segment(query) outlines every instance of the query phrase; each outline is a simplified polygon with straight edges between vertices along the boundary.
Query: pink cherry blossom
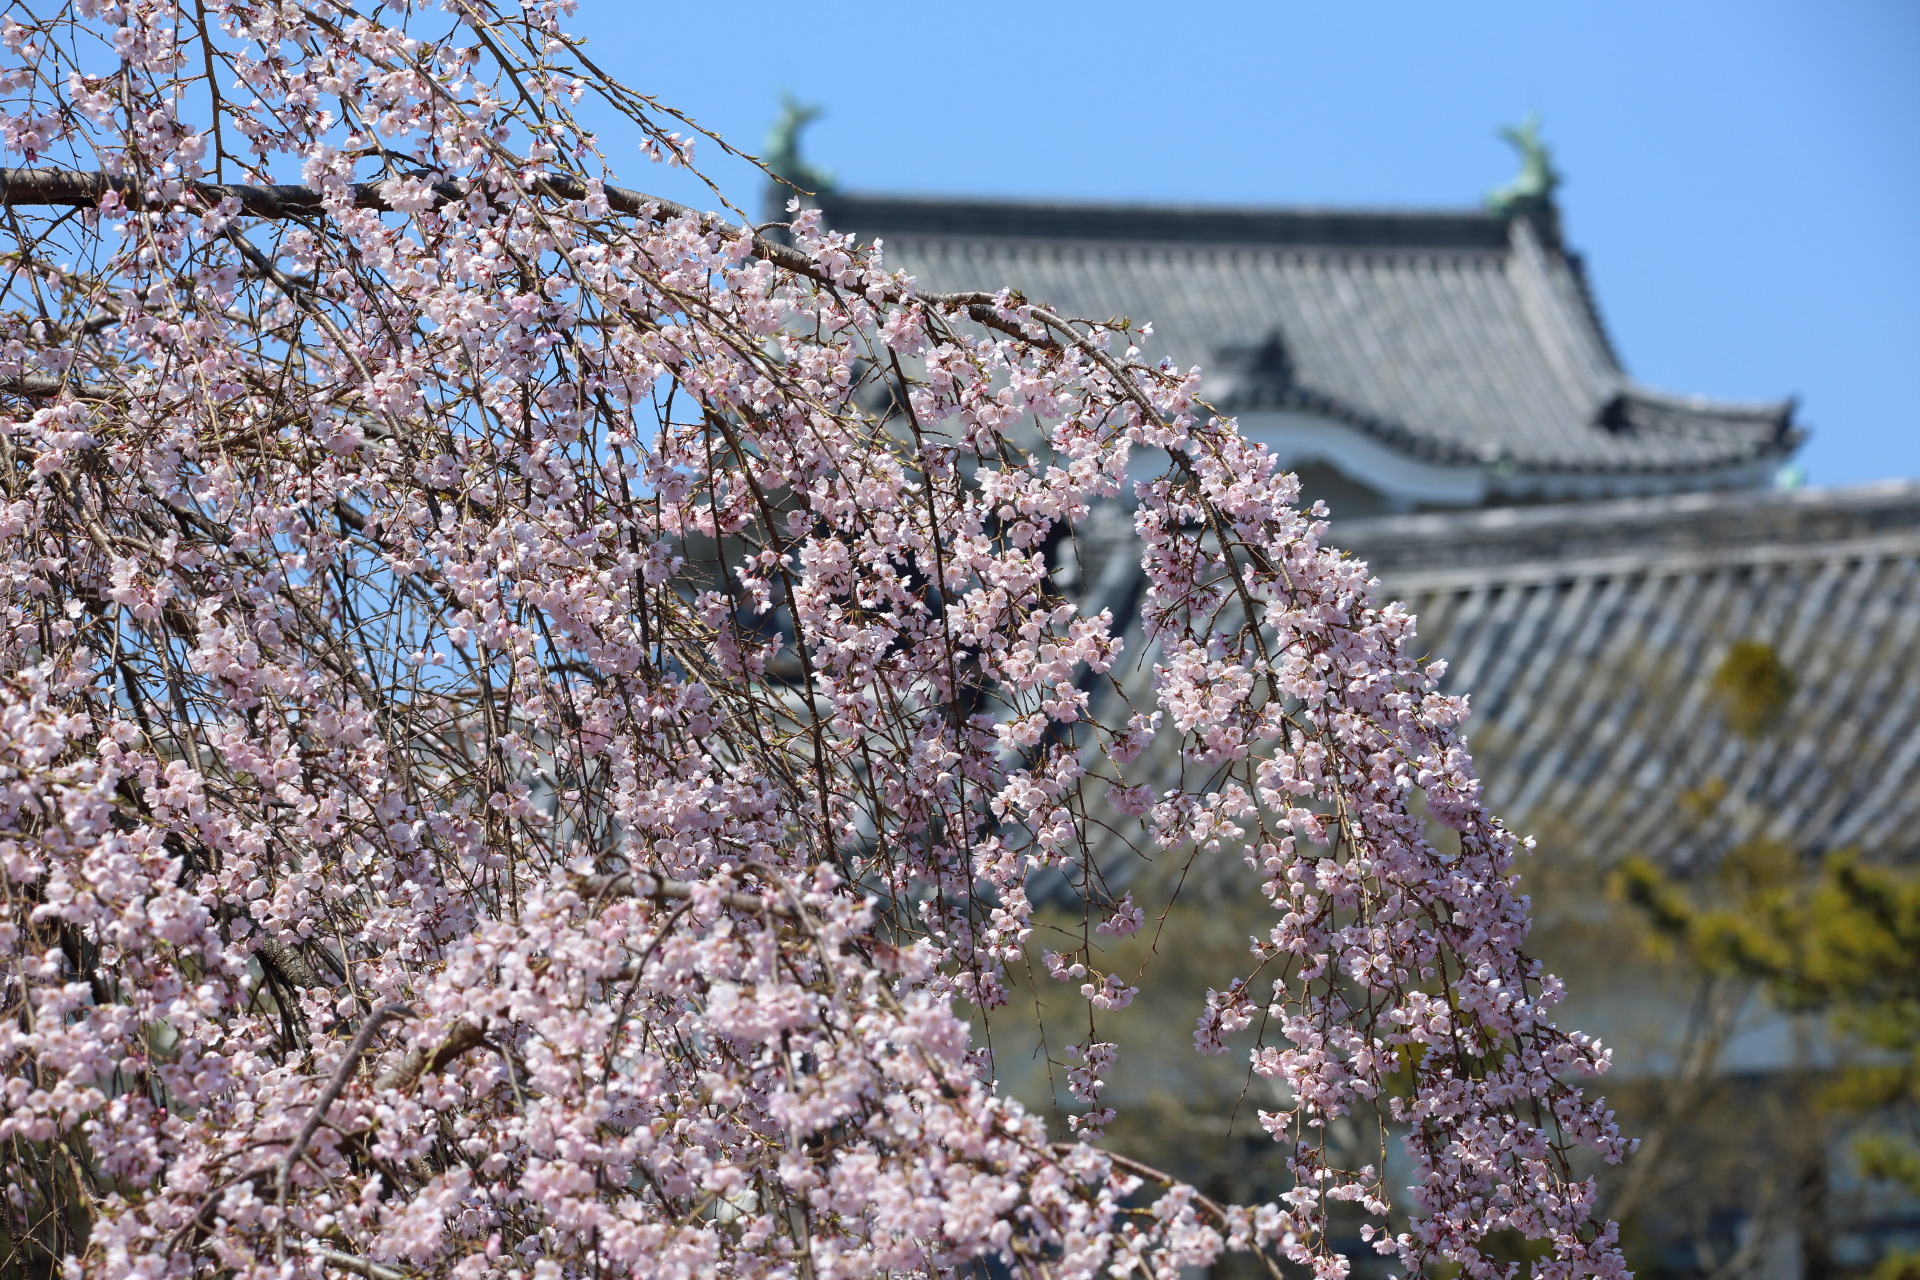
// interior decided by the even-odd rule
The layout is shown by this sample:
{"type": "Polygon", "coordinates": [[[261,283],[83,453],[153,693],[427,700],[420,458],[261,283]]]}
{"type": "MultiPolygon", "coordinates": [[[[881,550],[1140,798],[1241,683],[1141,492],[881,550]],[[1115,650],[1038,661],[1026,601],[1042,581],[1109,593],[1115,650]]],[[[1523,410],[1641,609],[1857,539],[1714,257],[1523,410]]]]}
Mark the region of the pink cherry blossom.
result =
{"type": "Polygon", "coordinates": [[[1071,321],[1011,293],[931,296],[803,209],[775,237],[621,188],[573,110],[589,94],[629,122],[656,161],[692,165],[696,127],[601,74],[563,27],[569,3],[80,0],[16,7],[0,28],[0,135],[16,241],[0,330],[0,1090],[0,1173],[9,1238],[78,1277],[459,1277],[947,1275],[988,1254],[1024,1274],[1168,1276],[1242,1249],[1342,1276],[1328,1206],[1357,1205],[1374,1246],[1411,1272],[1446,1261],[1488,1277],[1493,1232],[1546,1241],[1545,1277],[1625,1274],[1576,1152],[1617,1160],[1631,1149],[1580,1081],[1606,1069],[1604,1049],[1551,1023],[1560,988],[1527,955],[1514,837],[1483,808],[1453,700],[1418,661],[1413,620],[1335,549],[1273,460],[1196,400],[1197,371],[1143,365],[1123,325],[1071,321]],[[1128,1048],[1099,1029],[1135,986],[1100,967],[1099,937],[1133,934],[1159,907],[1107,892],[1093,832],[1126,822],[1156,855],[1210,861],[1272,903],[1272,930],[1197,1008],[1203,1051],[1262,1021],[1252,1065],[1289,1100],[1260,1118],[1290,1153],[1294,1187],[1271,1205],[1225,1206],[1094,1143],[1114,1114],[1102,1091],[1128,1048]],[[1001,1090],[973,1025],[1003,1017],[1014,970],[1037,945],[1029,877],[1064,877],[1088,903],[1086,935],[1042,961],[1083,1002],[1090,1034],[1061,1054],[1076,1111],[1062,1135],[1001,1090]],[[1053,589],[1051,536],[1108,502],[1132,503],[1145,587],[1146,654],[1053,589]],[[1406,1141],[1414,1187],[1336,1162],[1326,1122],[1372,1106],[1406,1141]],[[1137,658],[1153,681],[1138,710],[1088,692],[1137,658]],[[1147,748],[1183,762],[1169,791],[1147,748]]]}

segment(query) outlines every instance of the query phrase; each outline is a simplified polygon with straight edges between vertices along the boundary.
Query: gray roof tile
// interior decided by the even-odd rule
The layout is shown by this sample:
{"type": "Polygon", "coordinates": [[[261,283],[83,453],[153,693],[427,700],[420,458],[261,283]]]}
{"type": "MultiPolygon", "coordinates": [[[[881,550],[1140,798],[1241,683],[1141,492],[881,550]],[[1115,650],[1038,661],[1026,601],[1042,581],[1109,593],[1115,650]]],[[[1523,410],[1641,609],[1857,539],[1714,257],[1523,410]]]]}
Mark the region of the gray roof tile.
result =
{"type": "Polygon", "coordinates": [[[1494,807],[1552,849],[1607,859],[1638,851],[1673,865],[1711,861],[1738,840],[1765,835],[1811,853],[1857,845],[1886,856],[1920,854],[1920,528],[1920,482],[1781,494],[1708,494],[1336,522],[1333,539],[1370,563],[1386,596],[1405,599],[1419,617],[1422,644],[1451,663],[1446,687],[1472,697],[1471,745],[1494,807]],[[1799,683],[1776,727],[1752,739],[1731,730],[1712,694],[1711,676],[1731,644],[1747,638],[1771,644],[1799,683]],[[1686,798],[1719,792],[1710,804],[1686,798]]]}
{"type": "MultiPolygon", "coordinates": [[[[1443,688],[1472,700],[1466,736],[1491,805],[1516,831],[1537,836],[1545,854],[1610,862],[1638,852],[1671,867],[1710,866],[1734,844],[1765,836],[1809,855],[1853,847],[1892,858],[1920,858],[1920,480],[1826,490],[1699,494],[1333,521],[1329,540],[1365,560],[1379,580],[1376,601],[1404,600],[1418,619],[1418,651],[1450,663],[1443,688]],[[1713,675],[1735,642],[1769,644],[1797,681],[1778,721],[1752,737],[1735,730],[1714,692],[1713,675]]],[[[1084,575],[1075,588],[1087,613],[1112,607],[1127,645],[1116,674],[1134,708],[1153,705],[1152,669],[1160,656],[1134,609],[1138,545],[1116,502],[1102,505],[1075,532],[1086,562],[1101,565],[1098,585],[1084,575]]],[[[1161,734],[1129,778],[1163,790],[1183,774],[1175,735],[1161,734]]],[[[1098,847],[1108,884],[1123,886],[1142,864],[1123,822],[1098,847]]],[[[1193,883],[1207,892],[1231,892],[1238,857],[1195,866],[1193,883]]],[[[1065,898],[1056,876],[1034,889],[1065,898]]]]}
{"type": "Polygon", "coordinates": [[[1406,452],[1437,462],[1472,465],[1504,460],[1526,473],[1708,472],[1789,453],[1798,440],[1791,401],[1736,405],[1667,395],[1637,385],[1622,370],[1602,329],[1576,259],[1562,251],[1550,226],[1473,211],[1421,213],[1264,209],[1177,209],[828,195],[821,202],[830,226],[884,241],[887,261],[935,291],[1012,288],[1069,314],[1153,322],[1146,354],[1208,369],[1204,394],[1226,411],[1293,407],[1343,420],[1406,452]]]}

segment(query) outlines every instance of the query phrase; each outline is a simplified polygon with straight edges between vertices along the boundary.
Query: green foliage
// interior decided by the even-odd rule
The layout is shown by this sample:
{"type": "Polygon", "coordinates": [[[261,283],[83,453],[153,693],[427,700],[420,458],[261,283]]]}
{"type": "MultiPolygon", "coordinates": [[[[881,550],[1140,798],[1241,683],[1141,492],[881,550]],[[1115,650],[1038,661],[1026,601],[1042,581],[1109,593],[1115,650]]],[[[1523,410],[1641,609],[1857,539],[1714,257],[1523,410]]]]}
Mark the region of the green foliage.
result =
{"type": "Polygon", "coordinates": [[[1796,679],[1773,647],[1762,641],[1748,639],[1735,642],[1712,676],[1712,687],[1731,728],[1745,737],[1758,737],[1776,724],[1796,689],[1796,679]]]}
{"type": "MultiPolygon", "coordinates": [[[[1920,873],[1870,862],[1853,853],[1834,853],[1810,873],[1792,851],[1774,841],[1750,841],[1731,852],[1710,882],[1682,883],[1641,859],[1629,859],[1613,877],[1613,890],[1642,913],[1665,944],[1707,973],[1758,979],[1780,1008],[1825,1013],[1836,1032],[1868,1051],[1866,1060],[1841,1070],[1827,1093],[1828,1104],[1857,1115],[1914,1117],[1920,1110],[1920,873]]],[[[1920,1192],[1920,1144],[1907,1135],[1881,1129],[1862,1136],[1854,1150],[1862,1173],[1920,1192]]],[[[1894,1255],[1876,1269],[1873,1280],[1920,1280],[1920,1255],[1894,1255]]]]}
{"type": "Polygon", "coordinates": [[[1870,1275],[1869,1280],[1920,1280],[1920,1253],[1893,1253],[1880,1262],[1870,1275]]]}
{"type": "Polygon", "coordinates": [[[1613,891],[1643,913],[1654,927],[1656,938],[1711,974],[1758,976],[1770,982],[1797,966],[1800,931],[1781,927],[1783,913],[1792,913],[1801,877],[1797,857],[1776,842],[1757,839],[1735,848],[1723,859],[1711,885],[1692,888],[1672,879],[1642,857],[1628,858],[1613,877],[1613,891]]]}

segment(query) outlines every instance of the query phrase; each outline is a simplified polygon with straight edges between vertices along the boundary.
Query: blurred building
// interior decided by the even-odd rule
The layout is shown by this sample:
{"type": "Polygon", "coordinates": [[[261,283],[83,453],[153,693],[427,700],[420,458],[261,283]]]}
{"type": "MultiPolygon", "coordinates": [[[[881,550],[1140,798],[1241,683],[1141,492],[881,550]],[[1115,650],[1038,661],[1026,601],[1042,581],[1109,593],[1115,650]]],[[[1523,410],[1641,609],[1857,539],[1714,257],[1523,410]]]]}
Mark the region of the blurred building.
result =
{"type": "MultiPolygon", "coordinates": [[[[1495,805],[1519,829],[1549,828],[1563,850],[1605,859],[1640,851],[1675,866],[1710,860],[1732,844],[1764,835],[1811,854],[1855,844],[1901,854],[1920,847],[1920,494],[1916,484],[1783,492],[1802,432],[1791,400],[1744,404],[1648,388],[1627,374],[1609,340],[1582,260],[1563,244],[1549,182],[1494,209],[1431,211],[1187,208],[824,194],[817,199],[831,228],[883,243],[887,262],[933,291],[1013,289],[1064,314],[1152,323],[1143,354],[1203,366],[1202,395],[1275,453],[1334,514],[1334,542],[1370,560],[1387,594],[1413,603],[1434,653],[1451,661],[1448,688],[1474,697],[1473,745],[1495,805]],[[1711,680],[1734,644],[1766,645],[1793,676],[1793,695],[1761,724],[1733,724],[1711,680]]],[[[1109,581],[1112,605],[1130,600],[1124,581],[1109,581]]]]}
{"type": "Polygon", "coordinates": [[[1203,396],[1265,444],[1340,516],[1765,487],[1800,440],[1790,401],[1745,405],[1676,395],[1641,386],[1624,372],[1605,334],[1580,259],[1563,248],[1550,203],[1524,212],[1162,208],[827,195],[819,200],[832,227],[883,241],[887,261],[935,291],[1016,289],[1062,314],[1152,322],[1144,354],[1204,367],[1203,396]]]}
{"type": "MultiPolygon", "coordinates": [[[[1333,542],[1368,560],[1387,596],[1409,602],[1431,654],[1449,660],[1446,688],[1472,696],[1469,738],[1495,810],[1538,840],[1547,876],[1575,887],[1537,903],[1549,953],[1576,993],[1569,1019],[1615,1045],[1629,1125],[1667,1128],[1667,1155],[1639,1198],[1636,1262],[1657,1275],[1804,1280],[1860,1271],[1920,1229],[1916,1206],[1849,1181],[1842,1138],[1808,1128],[1811,1090],[1831,1046],[1785,1019],[1763,1015],[1714,1052],[1719,1085],[1679,1117],[1661,1100],[1702,1025],[1690,991],[1654,974],[1597,912],[1599,870],[1634,853],[1681,872],[1708,871],[1731,849],[1764,841],[1808,859],[1842,848],[1911,859],[1920,849],[1920,482],[1798,490],[1791,456],[1804,437],[1790,400],[1743,404],[1647,388],[1628,375],[1609,340],[1584,264],[1562,241],[1551,167],[1531,134],[1515,133],[1528,167],[1486,210],[1417,211],[1184,208],[821,194],[830,227],[884,243],[885,260],[933,291],[1013,289],[1064,314],[1152,322],[1143,354],[1204,367],[1202,395],[1275,453],[1333,513],[1333,542]]],[[[1177,1135],[1237,1132],[1226,1118],[1239,1083],[1168,1058],[1130,1089],[1160,1124],[1133,1137],[1224,1195],[1267,1194],[1258,1135],[1212,1149],[1177,1135]]],[[[1136,620],[1141,587],[1127,513],[1096,510],[1056,551],[1058,585],[1126,625],[1132,680],[1145,686],[1153,659],[1136,620]]],[[[1192,944],[1245,896],[1225,885],[1193,921],[1192,944]]],[[[1160,1012],[1185,1018],[1182,995],[1160,1012]]],[[[1125,879],[1118,849],[1108,882],[1125,879]]]]}

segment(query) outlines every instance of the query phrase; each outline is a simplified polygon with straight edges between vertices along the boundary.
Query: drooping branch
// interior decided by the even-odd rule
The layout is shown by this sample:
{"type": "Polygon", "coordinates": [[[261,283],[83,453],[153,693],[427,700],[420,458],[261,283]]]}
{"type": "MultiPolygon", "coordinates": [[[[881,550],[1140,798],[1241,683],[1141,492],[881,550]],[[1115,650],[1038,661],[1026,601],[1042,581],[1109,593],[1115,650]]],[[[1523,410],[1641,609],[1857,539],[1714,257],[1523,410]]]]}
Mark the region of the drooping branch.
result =
{"type": "Polygon", "coordinates": [[[13,378],[0,379],[0,394],[9,394],[35,400],[56,398],[63,392],[71,392],[77,400],[124,401],[128,396],[120,389],[43,375],[24,375],[13,378]]]}
{"type": "MultiPolygon", "coordinates": [[[[179,199],[151,199],[141,187],[125,178],[100,172],[46,168],[0,167],[0,207],[96,207],[109,192],[117,193],[126,208],[137,210],[165,207],[179,199]]],[[[687,218],[695,219],[702,232],[731,237],[750,234],[752,256],[830,287],[838,283],[812,256],[709,212],[701,212],[668,199],[607,184],[600,188],[611,212],[660,224],[687,218]]],[[[262,219],[278,220],[326,212],[326,195],[316,187],[292,184],[183,183],[204,208],[237,199],[243,212],[262,219]]],[[[915,293],[927,305],[964,309],[972,321],[1020,340],[1048,346],[1049,340],[1005,321],[995,310],[996,295],[982,290],[945,293],[915,293]]],[[[400,179],[350,184],[354,207],[379,212],[400,212],[394,201],[400,179]]],[[[544,173],[531,183],[532,192],[562,200],[585,201],[593,194],[587,183],[573,174],[544,173]]],[[[431,184],[435,209],[441,211],[465,202],[471,192],[464,184],[442,181],[431,184]]],[[[24,378],[0,386],[32,397],[58,394],[58,379],[24,378]]],[[[900,290],[885,290],[884,302],[899,302],[905,296],[900,290]]],[[[1065,323],[1048,316],[1049,325],[1065,323]]]]}
{"type": "MultiPolygon", "coordinates": [[[[179,196],[157,199],[130,179],[101,172],[47,168],[0,167],[0,207],[52,206],[95,207],[110,193],[116,193],[127,209],[138,210],[161,208],[178,202],[179,196]]],[[[207,208],[232,199],[250,216],[276,220],[326,212],[326,194],[317,187],[293,184],[195,183],[182,184],[182,191],[207,208]]],[[[702,213],[671,200],[608,184],[601,189],[612,212],[658,223],[693,217],[704,231],[738,235],[749,231],[713,213],[702,213]]],[[[753,254],[791,271],[823,281],[827,278],[810,256],[753,232],[753,254]]],[[[351,183],[352,207],[380,212],[400,212],[394,201],[403,180],[351,183]]],[[[593,194],[587,183],[574,175],[547,172],[531,183],[533,192],[563,200],[585,201],[593,194]]],[[[466,202],[471,192],[465,184],[443,181],[431,183],[436,211],[466,202]]]]}
{"type": "MultiPolygon", "coordinates": [[[[325,1117],[326,1112],[343,1091],[380,1027],[388,1019],[411,1011],[405,1004],[387,1004],[377,1008],[368,1015],[321,1095],[315,1102],[303,1127],[282,1158],[275,1175],[276,1204],[284,1210],[292,1170],[325,1117]]],[[[276,1228],[276,1254],[284,1259],[284,1219],[276,1228]]]]}
{"type": "MultiPolygon", "coordinates": [[[[180,1222],[181,1274],[497,1280],[513,1265],[641,1272],[672,1247],[700,1274],[839,1257],[850,1268],[956,1273],[993,1254],[1013,1267],[1204,1266],[1225,1246],[1334,1269],[1328,1199],[1388,1214],[1380,1171],[1350,1169],[1309,1131],[1403,1058],[1373,1027],[1404,1027],[1426,1125],[1409,1142],[1435,1236],[1401,1237],[1406,1265],[1475,1258],[1488,1230],[1542,1227],[1569,1277],[1618,1273],[1539,1117],[1575,1115],[1605,1155],[1620,1149],[1602,1114],[1549,1076],[1605,1065],[1573,1043],[1488,1085],[1442,1071],[1449,1038],[1506,1046],[1532,1016],[1502,838],[1470,797],[1450,802],[1464,852],[1439,876],[1410,819],[1416,771],[1469,775],[1405,650],[1402,614],[1371,611],[1362,572],[1319,545],[1291,482],[1194,399],[1198,378],[1120,354],[1130,321],[1069,318],[1009,291],[929,294],[808,212],[786,231],[550,170],[593,148],[559,100],[548,29],[476,0],[404,70],[392,53],[420,33],[263,0],[245,33],[258,104],[215,103],[261,150],[256,173],[331,173],[343,130],[462,163],[368,183],[195,183],[207,136],[162,8],[129,11],[121,78],[73,85],[60,155],[140,155],[140,170],[0,169],[0,206],[44,208],[16,259],[0,526],[9,679],[34,712],[0,722],[0,764],[42,779],[0,825],[24,850],[28,898],[4,895],[0,955],[35,1019],[27,1045],[150,1065],[143,1027],[176,1026],[183,1043],[122,1096],[97,1145],[125,1204],[94,1207],[93,1274],[119,1280],[151,1221],[180,1222]],[[1230,1207],[1048,1131],[993,1081],[960,1002],[996,1009],[1035,929],[1028,875],[1044,863],[1099,884],[1098,785],[1126,812],[1157,793],[1148,852],[1257,847],[1287,946],[1306,963],[1357,953],[1370,1002],[1339,1026],[1340,977],[1300,978],[1268,1008],[1302,1052],[1255,1063],[1287,1081],[1295,1206],[1230,1207]],[[1068,609],[1047,578],[1060,527],[1128,488],[1128,449],[1166,451],[1165,476],[1136,489],[1140,585],[1172,752],[1224,771],[1162,780],[1144,751],[1161,720],[1086,701],[1132,609],[1068,609]],[[1387,938],[1305,899],[1321,809],[1336,813],[1360,908],[1415,923],[1387,938]],[[360,88],[316,103],[318,68],[383,94],[442,95],[362,121],[360,88]],[[1437,1004],[1412,976],[1437,956],[1494,976],[1437,1004]],[[196,1071],[186,1065],[256,1041],[281,1054],[279,1070],[196,1071]],[[265,1037],[267,1004],[317,1013],[293,1054],[265,1037]],[[1275,680],[1317,714],[1310,754],[1283,732],[1275,680]],[[478,42],[514,87],[459,101],[478,42]],[[395,1177],[450,1213],[430,1248],[395,1177]],[[1435,915],[1481,922],[1477,950],[1423,923],[1435,915]],[[1140,1177],[1169,1192],[1149,1213],[1123,1206],[1140,1177]],[[75,1010],[73,973],[101,974],[90,1008],[75,1010]],[[1514,1187],[1532,1214],[1482,1214],[1514,1187]],[[51,269],[55,242],[89,266],[51,269]],[[496,140],[538,137],[529,160],[496,140]],[[193,1022],[168,997],[191,984],[193,1022]],[[117,959],[93,954],[109,921],[117,959]]],[[[1070,1083],[1092,1142],[1114,1053],[1091,1014],[1070,1083]]],[[[1195,1037],[1219,1046],[1252,1015],[1239,981],[1195,1037]]],[[[42,123],[14,113],[11,156],[39,165],[42,123]]],[[[57,1135],[76,1123],[36,1081],[31,1122],[57,1135]]],[[[1098,1011],[1125,1005],[1098,976],[1080,992],[1098,1011]]],[[[29,1206],[45,1222],[67,1222],[58,1189],[29,1206]]]]}
{"type": "Polygon", "coordinates": [[[485,1035],[484,1029],[472,1020],[463,1018],[454,1023],[443,1038],[436,1044],[416,1043],[399,1062],[379,1075],[373,1083],[376,1090],[409,1090],[424,1076],[440,1069],[482,1043],[485,1035]]]}
{"type": "MultiPolygon", "coordinates": [[[[666,901],[685,901],[694,897],[697,887],[687,882],[658,877],[644,872],[623,872],[614,874],[587,877],[578,882],[579,892],[589,900],[606,897],[635,897],[666,901]]],[[[716,902],[732,909],[790,919],[798,918],[796,910],[789,904],[738,891],[722,891],[713,895],[716,902]]]]}
{"type": "Polygon", "coordinates": [[[364,1277],[368,1280],[407,1280],[407,1273],[369,1260],[328,1248],[316,1248],[312,1254],[328,1265],[347,1272],[364,1277]]]}

